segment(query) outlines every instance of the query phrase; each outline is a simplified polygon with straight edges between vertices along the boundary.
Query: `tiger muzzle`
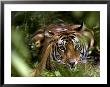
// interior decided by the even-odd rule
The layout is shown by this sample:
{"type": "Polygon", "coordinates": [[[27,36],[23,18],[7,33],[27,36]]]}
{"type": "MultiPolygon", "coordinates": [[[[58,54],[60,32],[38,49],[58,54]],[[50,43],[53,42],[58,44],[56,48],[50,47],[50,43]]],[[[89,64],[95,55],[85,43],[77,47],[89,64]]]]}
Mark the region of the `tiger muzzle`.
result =
{"type": "Polygon", "coordinates": [[[72,68],[77,64],[80,59],[80,54],[74,47],[74,45],[71,40],[68,40],[68,41],[65,46],[66,48],[65,52],[64,53],[65,57],[64,55],[65,58],[64,59],[65,61],[64,62],[72,68]]]}

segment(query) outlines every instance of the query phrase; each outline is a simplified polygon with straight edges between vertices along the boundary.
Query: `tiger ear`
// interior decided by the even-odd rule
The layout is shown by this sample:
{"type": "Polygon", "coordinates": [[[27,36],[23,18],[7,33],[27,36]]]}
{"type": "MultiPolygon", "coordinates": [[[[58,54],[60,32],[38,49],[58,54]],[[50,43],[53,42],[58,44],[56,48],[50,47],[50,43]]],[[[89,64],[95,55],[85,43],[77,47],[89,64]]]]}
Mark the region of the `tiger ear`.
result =
{"type": "Polygon", "coordinates": [[[83,21],[81,24],[81,25],[74,29],[74,30],[79,31],[87,29],[86,28],[85,24],[84,23],[83,21]]]}
{"type": "Polygon", "coordinates": [[[34,33],[32,37],[32,41],[36,41],[40,40],[40,42],[43,38],[44,40],[44,30],[42,29],[40,29],[38,30],[34,33]]]}

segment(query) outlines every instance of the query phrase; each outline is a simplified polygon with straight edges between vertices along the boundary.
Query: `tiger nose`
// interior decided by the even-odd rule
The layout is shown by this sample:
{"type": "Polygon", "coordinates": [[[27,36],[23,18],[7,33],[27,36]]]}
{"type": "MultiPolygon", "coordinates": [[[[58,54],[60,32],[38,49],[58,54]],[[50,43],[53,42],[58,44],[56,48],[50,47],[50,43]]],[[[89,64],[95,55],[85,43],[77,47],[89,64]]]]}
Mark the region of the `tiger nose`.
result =
{"type": "Polygon", "coordinates": [[[74,59],[70,59],[69,62],[69,66],[70,64],[71,68],[75,68],[74,67],[78,62],[74,59]]]}
{"type": "Polygon", "coordinates": [[[69,65],[72,67],[70,68],[74,68],[75,62],[69,62],[69,65]]]}

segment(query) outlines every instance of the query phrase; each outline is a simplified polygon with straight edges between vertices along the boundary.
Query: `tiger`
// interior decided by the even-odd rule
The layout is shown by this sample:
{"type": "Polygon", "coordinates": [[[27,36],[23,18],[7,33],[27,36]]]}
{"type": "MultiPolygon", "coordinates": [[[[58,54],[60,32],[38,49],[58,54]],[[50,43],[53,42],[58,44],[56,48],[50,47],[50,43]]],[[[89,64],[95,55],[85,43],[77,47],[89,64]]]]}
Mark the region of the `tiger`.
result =
{"type": "Polygon", "coordinates": [[[70,67],[71,68],[73,68],[76,64],[81,63],[85,63],[89,54],[90,49],[93,48],[94,42],[94,35],[93,31],[87,28],[84,24],[85,23],[79,24],[64,24],[60,23],[62,24],[51,24],[46,27],[43,30],[42,28],[36,31],[33,37],[32,36],[32,41],[33,41],[36,47],[36,53],[41,54],[40,55],[40,60],[39,64],[37,64],[36,68],[35,68],[33,76],[36,76],[40,74],[42,70],[46,68],[48,69],[52,66],[51,61],[55,61],[60,64],[63,64],[70,67]],[[41,52],[39,53],[38,53],[38,49],[41,52]],[[42,50],[41,48],[42,46],[42,50]]]}

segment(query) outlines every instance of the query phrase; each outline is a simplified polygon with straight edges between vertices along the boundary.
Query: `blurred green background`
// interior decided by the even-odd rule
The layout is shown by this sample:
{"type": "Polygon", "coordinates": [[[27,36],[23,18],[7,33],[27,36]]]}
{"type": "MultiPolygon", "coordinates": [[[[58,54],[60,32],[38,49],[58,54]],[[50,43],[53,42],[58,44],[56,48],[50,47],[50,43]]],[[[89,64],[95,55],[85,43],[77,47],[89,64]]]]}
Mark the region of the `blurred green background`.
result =
{"type": "MultiPolygon", "coordinates": [[[[11,27],[12,31],[11,41],[12,49],[11,54],[12,56],[11,61],[11,76],[16,76],[14,77],[21,76],[30,76],[31,71],[32,73],[32,68],[38,63],[37,60],[38,57],[36,53],[35,54],[35,49],[31,49],[33,45],[32,44],[31,39],[36,30],[40,29],[39,28],[48,26],[50,24],[55,23],[53,24],[64,23],[68,23],[81,24],[82,22],[90,29],[94,32],[94,36],[95,42],[93,55],[95,54],[97,55],[96,51],[100,51],[100,12],[98,11],[12,11],[11,14],[11,27]]],[[[100,70],[98,65],[92,65],[90,61],[86,66],[84,65],[77,65],[77,70],[71,71],[67,69],[64,68],[63,65],[57,66],[59,67],[58,70],[54,71],[50,71],[46,70],[45,69],[41,76],[100,76],[100,70]]]]}

